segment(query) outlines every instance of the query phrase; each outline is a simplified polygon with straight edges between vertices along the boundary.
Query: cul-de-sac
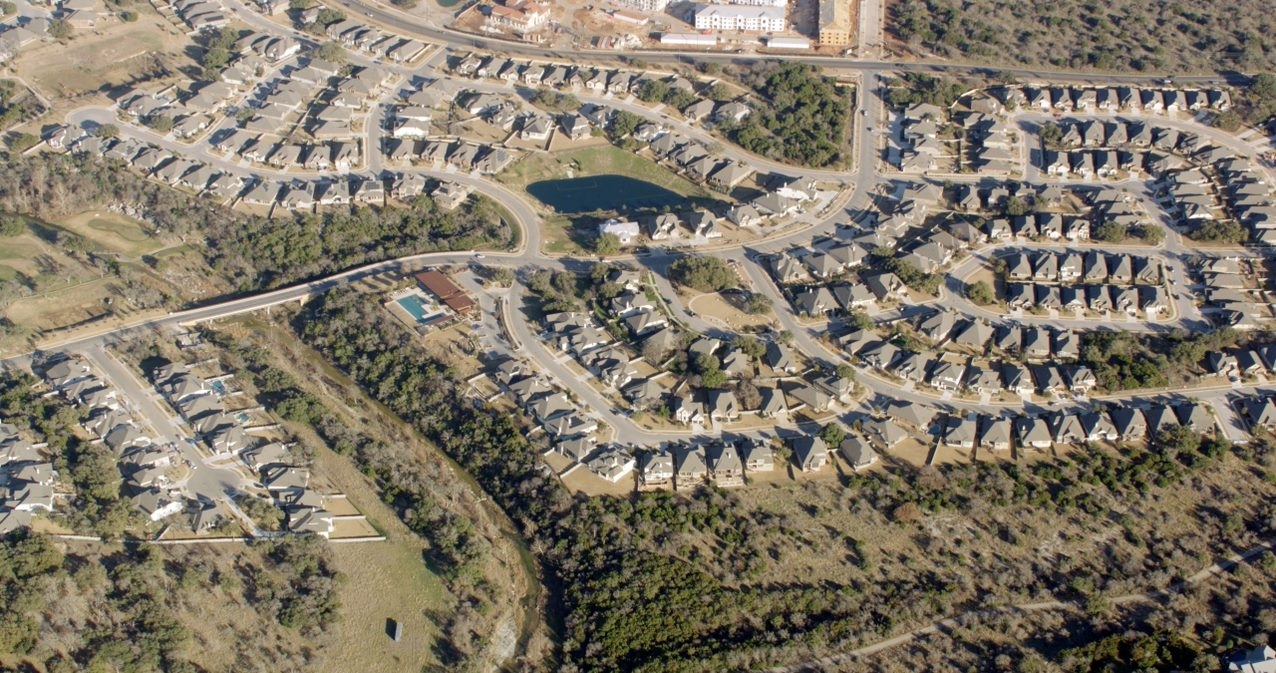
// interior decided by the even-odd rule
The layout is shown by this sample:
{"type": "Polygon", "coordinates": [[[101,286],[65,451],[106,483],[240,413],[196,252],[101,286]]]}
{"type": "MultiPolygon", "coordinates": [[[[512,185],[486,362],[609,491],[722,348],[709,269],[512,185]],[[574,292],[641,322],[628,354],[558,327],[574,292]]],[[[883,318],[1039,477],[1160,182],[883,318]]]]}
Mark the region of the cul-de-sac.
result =
{"type": "Polygon", "coordinates": [[[1276,672],[1276,17],[1267,1],[922,0],[0,0],[0,671],[31,673],[430,672],[1276,672]]]}

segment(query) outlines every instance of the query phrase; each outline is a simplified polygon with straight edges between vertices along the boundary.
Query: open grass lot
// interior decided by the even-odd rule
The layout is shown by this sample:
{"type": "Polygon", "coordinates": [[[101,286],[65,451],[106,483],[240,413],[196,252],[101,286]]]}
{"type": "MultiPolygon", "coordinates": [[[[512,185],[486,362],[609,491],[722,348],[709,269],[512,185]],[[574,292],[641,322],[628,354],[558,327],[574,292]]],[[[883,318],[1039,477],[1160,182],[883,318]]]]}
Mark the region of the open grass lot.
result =
{"type": "Polygon", "coordinates": [[[96,30],[77,32],[68,45],[50,44],[23,50],[14,68],[27,82],[51,98],[73,98],[87,94],[104,93],[114,88],[128,85],[139,77],[158,74],[163,81],[183,79],[177,69],[194,64],[184,50],[190,43],[189,39],[143,3],[130,7],[140,13],[137,21],[129,24],[107,18],[96,30]]]}
{"type": "Polygon", "coordinates": [[[1114,0],[1103,3],[1069,0],[1046,3],[1011,0],[892,0],[887,4],[886,32],[918,53],[1003,65],[1014,63],[1022,65],[1180,73],[1239,69],[1243,71],[1269,70],[1276,65],[1276,50],[1271,49],[1269,36],[1276,32],[1276,17],[1268,0],[1207,0],[1191,3],[1114,0]]]}
{"type": "Polygon", "coordinates": [[[37,279],[43,271],[38,261],[47,255],[58,254],[55,250],[33,235],[25,234],[20,236],[4,239],[0,246],[0,275],[7,279],[17,278],[19,274],[30,278],[37,279]]]}
{"type": "Polygon", "coordinates": [[[687,303],[687,307],[693,310],[704,319],[724,326],[731,330],[744,331],[772,324],[774,319],[771,313],[758,315],[746,313],[735,306],[718,293],[706,293],[693,298],[687,303]]]}
{"type": "Polygon", "coordinates": [[[93,318],[105,312],[106,306],[104,300],[112,294],[108,280],[102,278],[100,274],[33,233],[5,239],[0,244],[0,279],[19,282],[25,289],[11,298],[3,312],[4,316],[14,323],[32,329],[48,329],[72,324],[93,318]]]}
{"type": "Polygon", "coordinates": [[[100,247],[126,256],[135,258],[155,251],[162,247],[163,243],[147,234],[140,222],[123,215],[106,211],[89,211],[65,219],[57,223],[59,227],[88,239],[100,247]]]}

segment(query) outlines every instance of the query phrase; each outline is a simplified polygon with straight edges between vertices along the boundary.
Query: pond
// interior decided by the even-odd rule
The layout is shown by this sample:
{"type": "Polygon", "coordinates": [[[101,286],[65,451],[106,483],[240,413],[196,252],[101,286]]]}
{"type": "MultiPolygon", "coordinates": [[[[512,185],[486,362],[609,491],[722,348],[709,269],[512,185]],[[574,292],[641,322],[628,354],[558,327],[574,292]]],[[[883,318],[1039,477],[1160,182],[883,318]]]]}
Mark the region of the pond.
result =
{"type": "Polygon", "coordinates": [[[641,208],[653,208],[684,203],[689,199],[673,191],[655,184],[625,176],[612,174],[596,176],[538,181],[527,186],[526,191],[537,199],[561,213],[581,213],[599,210],[612,211],[623,211],[641,208]]]}

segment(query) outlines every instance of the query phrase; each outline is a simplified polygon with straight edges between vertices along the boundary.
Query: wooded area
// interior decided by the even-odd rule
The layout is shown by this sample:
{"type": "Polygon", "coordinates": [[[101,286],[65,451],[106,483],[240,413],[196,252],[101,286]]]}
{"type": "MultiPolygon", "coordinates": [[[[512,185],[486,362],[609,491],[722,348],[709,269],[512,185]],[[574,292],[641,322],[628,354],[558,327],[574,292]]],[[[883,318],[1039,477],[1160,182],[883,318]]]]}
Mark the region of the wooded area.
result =
{"type": "Polygon", "coordinates": [[[851,92],[836,85],[833,78],[824,75],[813,66],[787,61],[777,64],[772,63],[758,64],[737,73],[742,82],[754,90],[762,102],[761,108],[740,122],[728,122],[721,125],[722,130],[732,141],[749,151],[766,157],[814,167],[836,166],[846,158],[851,92]]]}
{"type": "Polygon", "coordinates": [[[233,666],[240,670],[304,671],[322,648],[322,632],[339,614],[333,591],[340,578],[332,568],[325,541],[311,536],[260,542],[231,551],[206,547],[162,548],[154,545],[89,543],[70,545],[20,530],[0,540],[0,670],[43,670],[53,673],[80,671],[158,671],[190,673],[233,666]],[[229,639],[226,650],[204,646],[210,636],[229,639]],[[225,609],[235,616],[230,624],[220,624],[225,609]]]}
{"type": "Polygon", "coordinates": [[[1214,488],[1263,489],[1262,483],[1227,478],[1254,460],[1254,468],[1272,474],[1273,461],[1267,452],[1234,455],[1227,442],[1179,431],[1159,435],[1148,449],[1089,447],[1055,459],[1024,464],[994,462],[872,472],[826,484],[786,487],[781,510],[763,503],[771,489],[730,493],[708,490],[688,497],[659,493],[626,497],[573,497],[539,468],[539,452],[520,417],[491,413],[465,399],[463,386],[444,364],[430,358],[382,313],[356,293],[336,290],[313,302],[297,323],[298,332],[391,409],[406,418],[464,466],[519,525],[552,574],[547,581],[564,622],[561,671],[718,671],[786,663],[875,640],[903,627],[1000,600],[1057,596],[1100,601],[1105,592],[1131,587],[1163,587],[1217,552],[1271,533],[1273,522],[1261,501],[1234,494],[1210,525],[1165,497],[1188,483],[1205,482],[1214,488]],[[1037,517],[1066,523],[1069,539],[1095,544],[1091,531],[1108,530],[1115,507],[1131,541],[1043,562],[1034,552],[1044,534],[1037,517]],[[996,533],[972,550],[935,532],[940,520],[996,533]],[[891,530],[920,547],[899,555],[863,542],[891,530]],[[828,580],[805,576],[800,568],[814,559],[828,559],[828,580]],[[1182,522],[1186,516],[1199,528],[1196,535],[1173,535],[1166,521],[1182,522]]]}
{"type": "Polygon", "coordinates": [[[960,58],[997,65],[1046,65],[1061,68],[1093,68],[1098,70],[1184,73],[1235,70],[1250,72],[1276,69],[1276,19],[1267,0],[1208,0],[1194,3],[1123,0],[1095,3],[1084,0],[1063,0],[1047,3],[1028,3],[1015,0],[899,0],[888,5],[887,31],[921,53],[932,52],[944,58],[960,58]]]}

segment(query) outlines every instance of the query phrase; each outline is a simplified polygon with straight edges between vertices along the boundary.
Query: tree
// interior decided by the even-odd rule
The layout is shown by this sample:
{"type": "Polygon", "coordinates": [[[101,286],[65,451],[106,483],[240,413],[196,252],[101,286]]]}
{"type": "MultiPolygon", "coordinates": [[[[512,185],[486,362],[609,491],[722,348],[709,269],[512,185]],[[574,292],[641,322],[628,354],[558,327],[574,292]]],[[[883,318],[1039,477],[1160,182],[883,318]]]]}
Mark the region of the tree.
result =
{"type": "Polygon", "coordinates": [[[603,233],[596,238],[595,243],[595,252],[600,255],[604,256],[617,254],[621,248],[620,239],[615,234],[609,233],[603,233]]]}
{"type": "Polygon", "coordinates": [[[1055,148],[1062,138],[1064,133],[1062,128],[1057,124],[1053,122],[1047,122],[1040,127],[1039,131],[1039,135],[1043,144],[1048,147],[1055,148]]]}
{"type": "Polygon", "coordinates": [[[870,316],[862,310],[853,310],[849,315],[847,320],[850,327],[854,330],[870,330],[874,328],[875,324],[870,316]]]}
{"type": "Polygon", "coordinates": [[[289,0],[289,9],[296,11],[304,11],[312,8],[316,6],[316,0],[289,0]]]}
{"type": "Polygon", "coordinates": [[[715,257],[701,256],[687,256],[679,259],[669,266],[668,273],[670,279],[679,284],[704,292],[716,292],[736,286],[736,275],[727,263],[715,257]]]}
{"type": "Polygon", "coordinates": [[[991,285],[986,281],[981,280],[966,285],[966,296],[974,303],[982,306],[991,304],[996,300],[995,293],[991,285]]]}
{"type": "Polygon", "coordinates": [[[750,314],[759,315],[771,313],[773,309],[773,302],[769,297],[761,293],[754,292],[749,295],[744,303],[744,311],[750,314]]]}
{"type": "Polygon", "coordinates": [[[640,87],[638,93],[639,100],[650,103],[664,102],[669,93],[669,88],[668,84],[660,80],[654,79],[646,79],[640,87]]]}
{"type": "Polygon", "coordinates": [[[1024,215],[1031,211],[1031,204],[1020,196],[1015,196],[1007,200],[1005,207],[1005,215],[1012,217],[1016,217],[1024,215]]]}
{"type": "Polygon", "coordinates": [[[1196,228],[1188,232],[1188,237],[1200,241],[1236,244],[1241,244],[1248,240],[1249,234],[1241,224],[1234,220],[1208,220],[1196,228]]]}
{"type": "Polygon", "coordinates": [[[608,130],[612,139],[621,139],[627,137],[633,133],[642,122],[643,118],[625,110],[618,110],[614,115],[608,130]]]}
{"type": "Polygon", "coordinates": [[[856,378],[856,374],[855,370],[851,365],[843,363],[838,365],[836,369],[836,372],[839,378],[850,381],[854,381],[856,378]]]}
{"type": "Polygon", "coordinates": [[[0,3],[0,14],[7,16],[16,13],[16,4],[9,0],[2,0],[0,3]]]}
{"type": "Polygon", "coordinates": [[[1165,236],[1164,230],[1158,225],[1151,223],[1145,223],[1138,226],[1137,235],[1144,240],[1146,244],[1156,246],[1164,242],[1165,236]]]}
{"type": "Polygon", "coordinates": [[[845,429],[840,423],[833,422],[823,426],[819,436],[832,450],[838,447],[846,437],[847,433],[845,429]]]}
{"type": "Polygon", "coordinates": [[[704,96],[716,102],[723,102],[733,99],[735,95],[730,86],[720,81],[713,84],[704,91],[704,96]]]}
{"type": "Polygon", "coordinates": [[[97,128],[96,135],[101,138],[106,139],[113,139],[119,137],[119,128],[114,124],[106,124],[97,128]]]}
{"type": "Polygon", "coordinates": [[[345,20],[347,16],[343,12],[325,6],[319,12],[316,19],[316,23],[324,27],[345,20]]]}
{"type": "Polygon", "coordinates": [[[1129,232],[1126,226],[1120,222],[1112,220],[1106,220],[1095,229],[1095,238],[1105,242],[1115,243],[1123,241],[1127,238],[1129,232]]]}
{"type": "Polygon", "coordinates": [[[168,133],[173,129],[174,123],[172,117],[165,115],[156,115],[146,118],[145,123],[153,129],[161,133],[168,133]]]}
{"type": "Polygon", "coordinates": [[[489,276],[491,281],[503,287],[508,287],[512,285],[515,279],[515,275],[512,269],[504,267],[491,267],[489,276]]]}
{"type": "Polygon", "coordinates": [[[761,341],[754,337],[746,335],[737,335],[733,340],[733,346],[737,348],[752,360],[758,360],[766,353],[766,346],[761,341]]]}
{"type": "Polygon", "coordinates": [[[127,22],[135,22],[139,18],[137,12],[132,10],[125,10],[120,13],[120,17],[122,21],[127,22]]]}
{"type": "Polygon", "coordinates": [[[21,216],[10,213],[4,213],[0,215],[0,237],[6,238],[20,235],[27,232],[28,229],[25,220],[21,216]]]}
{"type": "Polygon", "coordinates": [[[66,19],[55,19],[48,24],[48,34],[55,39],[64,42],[72,38],[74,30],[71,24],[66,19]]]}
{"type": "Polygon", "coordinates": [[[10,139],[9,144],[9,156],[11,161],[16,160],[24,152],[37,145],[40,141],[38,137],[30,133],[21,133],[10,139]]]}
{"type": "Polygon", "coordinates": [[[574,95],[557,92],[547,87],[540,87],[532,97],[532,103],[539,106],[553,111],[566,112],[575,111],[581,107],[581,103],[574,95]]]}
{"type": "Polygon", "coordinates": [[[317,58],[339,65],[346,63],[348,56],[346,49],[341,45],[333,41],[328,41],[316,47],[314,54],[317,58]]]}

